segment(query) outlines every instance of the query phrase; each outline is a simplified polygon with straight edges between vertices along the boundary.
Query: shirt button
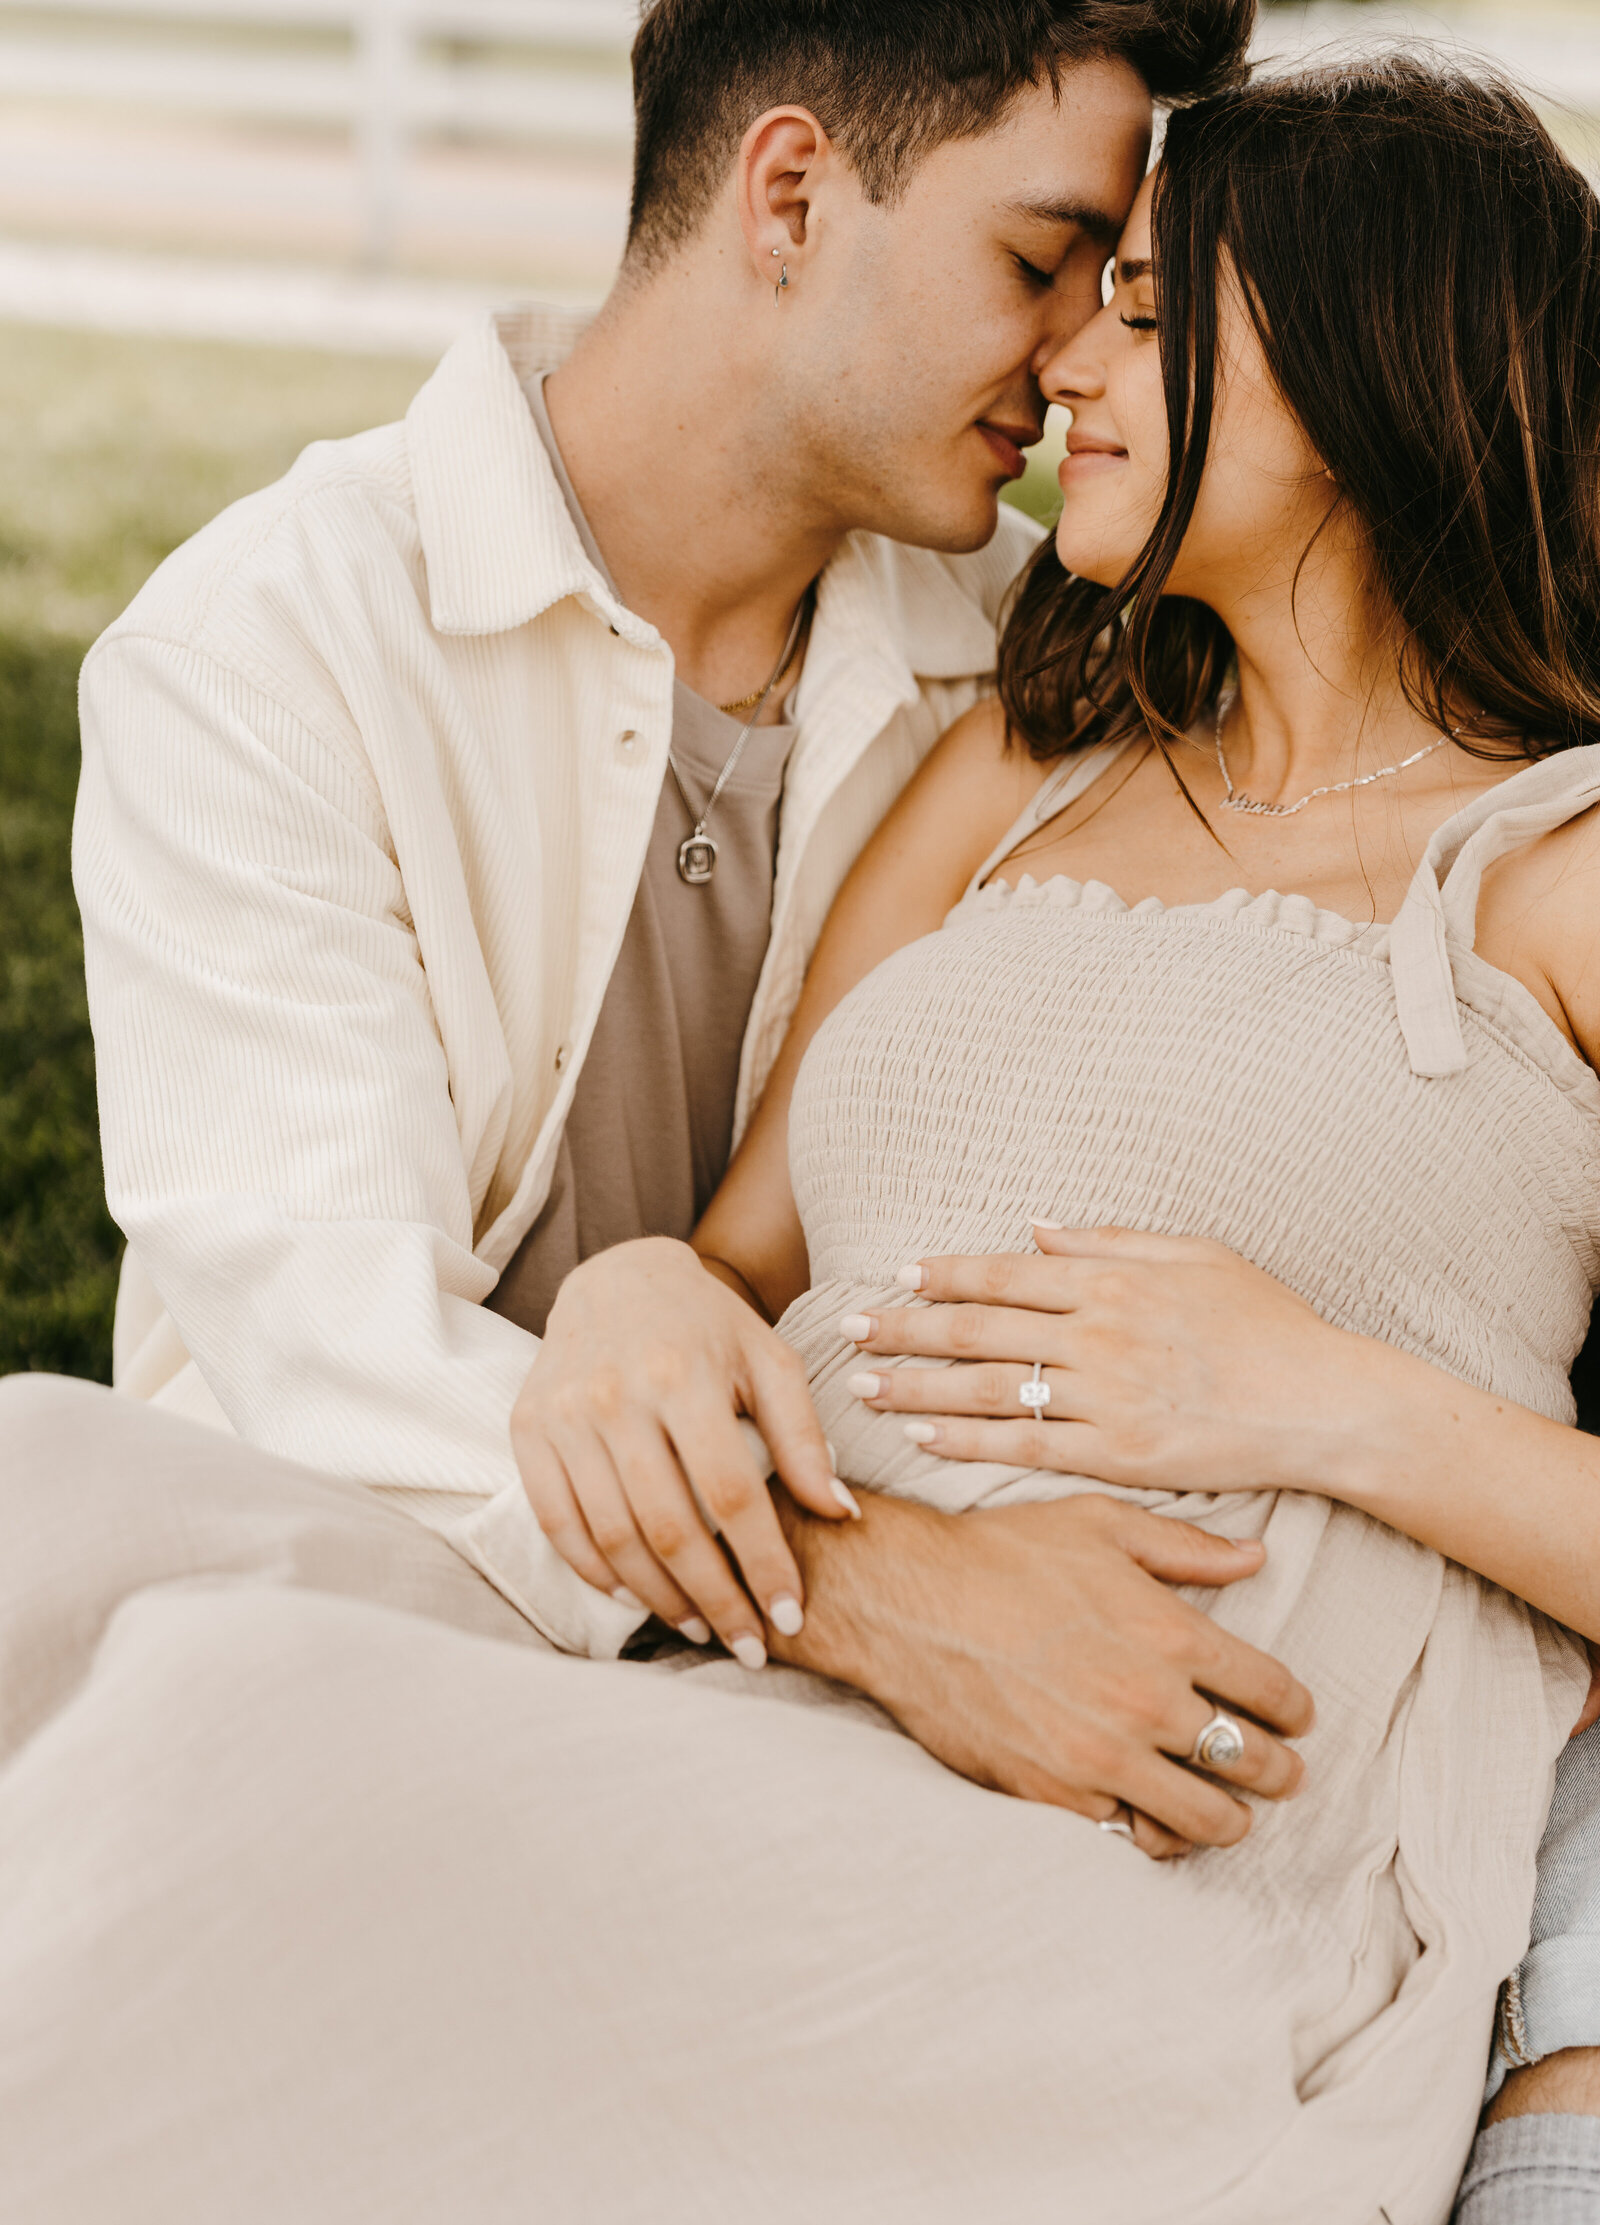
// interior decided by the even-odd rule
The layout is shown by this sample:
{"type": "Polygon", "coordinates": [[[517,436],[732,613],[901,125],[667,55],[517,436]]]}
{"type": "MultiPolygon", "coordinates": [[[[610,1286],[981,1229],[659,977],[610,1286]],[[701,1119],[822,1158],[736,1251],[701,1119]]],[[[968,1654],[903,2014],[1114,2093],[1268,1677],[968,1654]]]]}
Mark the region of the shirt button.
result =
{"type": "Polygon", "coordinates": [[[617,746],[621,754],[632,757],[636,752],[642,736],[635,730],[630,729],[625,731],[618,737],[617,746]]]}
{"type": "Polygon", "coordinates": [[[557,1050],[554,1061],[555,1070],[558,1075],[564,1074],[570,1062],[570,1046],[563,1044],[557,1050]]]}

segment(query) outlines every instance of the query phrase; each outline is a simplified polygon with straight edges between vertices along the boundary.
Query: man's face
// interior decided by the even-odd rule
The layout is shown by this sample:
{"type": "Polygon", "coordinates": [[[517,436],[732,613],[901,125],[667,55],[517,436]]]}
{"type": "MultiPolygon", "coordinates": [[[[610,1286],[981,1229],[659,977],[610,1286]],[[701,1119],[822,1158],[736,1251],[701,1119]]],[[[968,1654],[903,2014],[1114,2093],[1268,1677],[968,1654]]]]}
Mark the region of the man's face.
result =
{"type": "Polygon", "coordinates": [[[887,208],[870,204],[849,175],[819,209],[818,253],[806,269],[806,311],[788,324],[774,387],[782,392],[790,460],[805,473],[806,498],[844,528],[868,528],[913,544],[954,551],[982,547],[995,528],[999,491],[1023,469],[1020,451],[1043,429],[1040,370],[1101,307],[1101,273],[1145,173],[1153,118],[1148,92],[1130,66],[1110,61],[1082,64],[1063,75],[1059,104],[1049,84],[1027,91],[994,131],[939,147],[914,173],[903,197],[887,208]]]}

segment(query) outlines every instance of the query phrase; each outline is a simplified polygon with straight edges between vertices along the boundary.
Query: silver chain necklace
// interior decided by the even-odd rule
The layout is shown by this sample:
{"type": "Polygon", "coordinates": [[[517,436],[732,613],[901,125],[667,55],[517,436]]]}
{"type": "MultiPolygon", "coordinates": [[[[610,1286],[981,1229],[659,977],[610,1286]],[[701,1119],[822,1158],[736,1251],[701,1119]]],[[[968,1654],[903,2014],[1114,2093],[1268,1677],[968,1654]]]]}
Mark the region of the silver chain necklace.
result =
{"type": "Polygon", "coordinates": [[[684,884],[697,887],[708,885],[714,877],[719,847],[706,831],[708,822],[740,760],[775,686],[791,665],[814,600],[815,589],[808,589],[797,609],[783,652],[720,772],[705,805],[698,813],[669,749],[668,765],[692,825],[690,834],[681,842],[677,854],[677,871],[684,884]]]}
{"type": "Polygon", "coordinates": [[[1234,790],[1223,746],[1223,729],[1237,699],[1237,690],[1231,690],[1219,697],[1215,729],[1216,757],[1226,791],[1221,807],[1244,814],[1277,817],[1294,816],[1313,800],[1329,795],[1347,792],[1400,773],[1460,736],[1467,721],[1393,765],[1350,780],[1316,787],[1290,805],[1264,802],[1234,790]]]}

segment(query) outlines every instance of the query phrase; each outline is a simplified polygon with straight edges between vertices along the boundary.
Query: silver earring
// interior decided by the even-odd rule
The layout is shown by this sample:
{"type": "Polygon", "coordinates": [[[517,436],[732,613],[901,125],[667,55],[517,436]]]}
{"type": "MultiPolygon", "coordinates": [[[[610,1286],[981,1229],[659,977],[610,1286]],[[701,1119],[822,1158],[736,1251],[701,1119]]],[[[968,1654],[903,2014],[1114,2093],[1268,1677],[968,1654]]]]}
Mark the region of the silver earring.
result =
{"type": "MultiPolygon", "coordinates": [[[[786,262],[782,264],[780,278],[775,287],[775,302],[781,301],[781,292],[790,288],[790,280],[786,262]]],[[[779,258],[781,254],[781,249],[775,247],[772,251],[773,258],[779,258]]]]}

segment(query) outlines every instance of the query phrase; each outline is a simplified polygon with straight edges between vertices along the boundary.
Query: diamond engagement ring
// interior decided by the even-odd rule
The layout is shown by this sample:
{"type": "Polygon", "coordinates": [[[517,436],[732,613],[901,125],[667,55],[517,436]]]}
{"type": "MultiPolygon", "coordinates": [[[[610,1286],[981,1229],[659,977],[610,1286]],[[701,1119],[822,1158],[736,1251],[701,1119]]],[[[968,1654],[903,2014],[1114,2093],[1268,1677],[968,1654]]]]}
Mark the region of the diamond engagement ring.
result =
{"type": "Polygon", "coordinates": [[[1018,1395],[1021,1403],[1032,1411],[1037,1419],[1051,1400],[1051,1388],[1043,1381],[1043,1362],[1035,1361],[1032,1379],[1020,1386],[1018,1395]]]}
{"type": "Polygon", "coordinates": [[[1196,1765],[1209,1769],[1227,1768],[1237,1764],[1243,1757],[1245,1749],[1243,1733],[1238,1725],[1224,1713],[1219,1712],[1204,1725],[1197,1737],[1189,1758],[1196,1765]]]}

